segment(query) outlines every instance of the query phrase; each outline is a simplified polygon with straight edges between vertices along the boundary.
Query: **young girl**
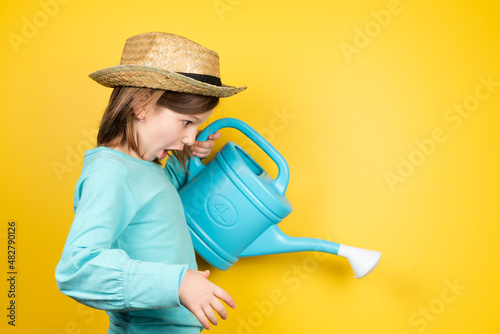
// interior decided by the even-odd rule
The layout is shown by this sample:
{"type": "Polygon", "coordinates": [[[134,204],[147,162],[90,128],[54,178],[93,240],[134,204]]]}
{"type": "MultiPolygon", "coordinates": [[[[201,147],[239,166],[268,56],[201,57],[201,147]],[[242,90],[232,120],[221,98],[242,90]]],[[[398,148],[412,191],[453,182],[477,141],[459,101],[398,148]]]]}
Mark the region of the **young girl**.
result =
{"type": "Polygon", "coordinates": [[[222,85],[220,81],[218,54],[180,36],[163,33],[148,33],[130,37],[125,44],[120,65],[92,73],[90,77],[102,85],[114,88],[99,128],[97,147],[86,152],[82,172],[75,189],[74,202],[75,217],[56,271],[57,286],[65,294],[86,305],[107,311],[110,318],[109,333],[187,333],[196,333],[217,323],[216,311],[223,320],[228,317],[222,301],[234,309],[235,303],[228,293],[208,280],[209,272],[198,272],[195,256],[181,201],[177,191],[187,180],[186,164],[190,154],[202,158],[207,157],[215,140],[221,136],[217,131],[204,142],[196,141],[199,126],[206,122],[221,97],[227,97],[242,91],[246,88],[222,85]],[[172,152],[164,168],[159,163],[172,152]]]}

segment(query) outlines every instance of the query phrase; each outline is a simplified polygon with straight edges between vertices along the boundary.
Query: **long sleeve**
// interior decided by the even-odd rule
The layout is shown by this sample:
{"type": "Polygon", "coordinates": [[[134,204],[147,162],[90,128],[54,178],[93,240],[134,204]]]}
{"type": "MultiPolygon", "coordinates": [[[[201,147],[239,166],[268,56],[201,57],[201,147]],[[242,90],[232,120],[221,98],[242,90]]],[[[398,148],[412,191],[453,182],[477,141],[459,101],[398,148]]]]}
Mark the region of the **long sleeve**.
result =
{"type": "Polygon", "coordinates": [[[104,160],[96,162],[87,168],[77,184],[75,192],[75,217],[60,261],[56,269],[56,279],[60,290],[65,294],[91,307],[107,310],[133,310],[163,308],[179,306],[178,291],[181,281],[187,269],[187,265],[143,261],[131,259],[124,250],[114,247],[120,242],[119,237],[138,213],[137,196],[131,189],[126,169],[118,163],[104,160]]]}

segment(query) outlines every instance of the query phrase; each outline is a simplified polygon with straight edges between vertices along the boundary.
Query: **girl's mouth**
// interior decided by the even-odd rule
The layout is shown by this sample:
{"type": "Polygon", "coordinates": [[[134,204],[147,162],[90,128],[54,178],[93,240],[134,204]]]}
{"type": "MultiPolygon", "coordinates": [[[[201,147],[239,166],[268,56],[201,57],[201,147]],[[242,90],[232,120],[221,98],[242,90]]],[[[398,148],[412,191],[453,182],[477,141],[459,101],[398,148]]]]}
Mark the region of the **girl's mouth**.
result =
{"type": "Polygon", "coordinates": [[[164,150],[159,154],[158,159],[161,160],[162,160],[167,157],[169,150],[164,150]]]}

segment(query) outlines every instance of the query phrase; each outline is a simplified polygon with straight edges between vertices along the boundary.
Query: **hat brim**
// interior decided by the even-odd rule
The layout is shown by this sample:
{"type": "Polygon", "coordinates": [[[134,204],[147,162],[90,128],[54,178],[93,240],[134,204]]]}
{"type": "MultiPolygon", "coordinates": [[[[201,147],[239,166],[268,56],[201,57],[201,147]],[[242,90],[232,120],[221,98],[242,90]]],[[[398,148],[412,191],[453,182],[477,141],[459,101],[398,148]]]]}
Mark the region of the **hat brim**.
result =
{"type": "Polygon", "coordinates": [[[88,76],[101,85],[112,88],[121,86],[134,87],[140,87],[158,89],[209,96],[226,97],[232,96],[246,89],[246,86],[236,87],[224,85],[218,86],[202,82],[178,73],[149,66],[129,64],[119,65],[107,68],[92,73],[88,76]]]}

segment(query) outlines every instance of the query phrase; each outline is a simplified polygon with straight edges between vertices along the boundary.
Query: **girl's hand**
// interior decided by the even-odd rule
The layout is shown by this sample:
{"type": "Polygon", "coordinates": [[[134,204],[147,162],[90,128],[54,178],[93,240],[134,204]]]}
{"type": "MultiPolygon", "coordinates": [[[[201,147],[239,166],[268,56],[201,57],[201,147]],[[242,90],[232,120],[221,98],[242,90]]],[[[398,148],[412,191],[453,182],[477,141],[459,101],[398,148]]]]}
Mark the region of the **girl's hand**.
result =
{"type": "Polygon", "coordinates": [[[210,135],[209,134],[208,140],[204,141],[196,141],[193,146],[192,153],[193,156],[198,157],[201,159],[207,158],[209,155],[213,146],[214,146],[214,140],[220,139],[221,135],[220,131],[216,131],[216,132],[210,135]]]}
{"type": "Polygon", "coordinates": [[[209,320],[212,324],[217,325],[218,321],[214,311],[215,309],[222,319],[227,319],[227,313],[225,308],[221,301],[223,301],[232,308],[237,307],[231,296],[226,291],[207,280],[210,274],[210,270],[202,271],[197,271],[188,269],[181,283],[179,290],[179,299],[182,305],[195,315],[205,329],[210,330],[209,320]]]}

